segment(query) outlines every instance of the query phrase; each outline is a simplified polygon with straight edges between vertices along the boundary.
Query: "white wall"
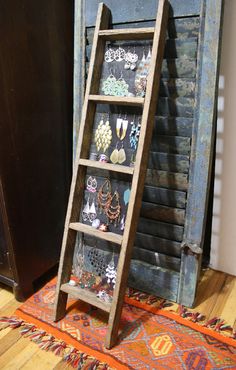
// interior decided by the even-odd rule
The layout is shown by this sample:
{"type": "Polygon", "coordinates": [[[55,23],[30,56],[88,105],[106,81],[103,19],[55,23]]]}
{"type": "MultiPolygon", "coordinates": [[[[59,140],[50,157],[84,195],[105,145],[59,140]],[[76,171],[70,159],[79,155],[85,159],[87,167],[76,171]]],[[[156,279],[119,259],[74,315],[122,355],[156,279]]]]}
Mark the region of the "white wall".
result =
{"type": "Polygon", "coordinates": [[[219,89],[217,135],[215,181],[212,233],[211,258],[210,263],[212,268],[236,275],[236,35],[236,0],[225,0],[225,4],[222,47],[219,89]]]}

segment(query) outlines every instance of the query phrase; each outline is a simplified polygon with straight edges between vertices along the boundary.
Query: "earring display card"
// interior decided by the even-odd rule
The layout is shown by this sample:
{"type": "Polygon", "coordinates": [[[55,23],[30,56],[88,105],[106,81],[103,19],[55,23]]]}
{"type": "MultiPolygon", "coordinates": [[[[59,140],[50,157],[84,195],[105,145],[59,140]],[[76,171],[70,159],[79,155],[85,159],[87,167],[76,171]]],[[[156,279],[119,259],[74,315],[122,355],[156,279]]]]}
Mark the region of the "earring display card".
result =
{"type": "Polygon", "coordinates": [[[127,109],[126,110],[122,107],[109,106],[109,112],[107,112],[106,106],[102,105],[97,108],[94,122],[92,142],[90,148],[89,159],[116,164],[128,166],[133,166],[135,161],[135,157],[138,144],[141,125],[141,118],[139,109],[127,109]]]}
{"type": "MultiPolygon", "coordinates": [[[[140,136],[142,108],[138,107],[109,104],[97,104],[94,118],[93,131],[89,152],[86,159],[103,163],[133,167],[135,163],[135,158],[140,136]]],[[[79,221],[104,233],[109,232],[122,235],[125,227],[126,215],[130,196],[131,180],[129,175],[92,168],[87,170],[84,188],[83,203],[79,221]]],[[[152,46],[150,41],[131,42],[114,43],[106,42],[99,92],[102,95],[122,97],[144,97],[151,56],[151,50],[152,46]]],[[[79,284],[81,288],[86,288],[95,292],[100,299],[110,303],[116,279],[116,269],[119,252],[119,247],[114,243],[91,236],[83,234],[74,255],[73,273],[77,281],[72,280],[71,284],[79,284]]]]}
{"type": "Polygon", "coordinates": [[[99,172],[95,173],[90,173],[86,175],[86,180],[84,194],[84,200],[81,213],[81,219],[80,221],[104,232],[110,231],[122,235],[124,228],[127,209],[130,193],[130,183],[126,181],[119,181],[115,178],[103,177],[99,176],[99,172]]]}
{"type": "Polygon", "coordinates": [[[106,42],[106,49],[104,59],[100,88],[100,94],[114,96],[136,96],[145,97],[146,83],[150,65],[152,43],[146,40],[144,41],[135,41],[112,42],[106,42]]]}

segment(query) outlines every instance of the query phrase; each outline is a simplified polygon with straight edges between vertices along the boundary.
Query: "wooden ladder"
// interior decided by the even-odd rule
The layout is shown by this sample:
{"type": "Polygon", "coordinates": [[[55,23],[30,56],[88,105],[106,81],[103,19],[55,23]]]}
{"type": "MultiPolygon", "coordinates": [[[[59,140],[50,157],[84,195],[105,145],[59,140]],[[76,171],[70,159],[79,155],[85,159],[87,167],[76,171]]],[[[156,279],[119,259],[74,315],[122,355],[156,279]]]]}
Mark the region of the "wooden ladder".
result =
{"type": "Polygon", "coordinates": [[[77,152],[73,175],[63,238],[56,293],[54,321],[58,321],[65,316],[67,300],[69,294],[109,313],[108,330],[105,345],[108,349],[114,346],[116,341],[128,276],[132,249],[134,242],[141,204],[149,153],[149,149],[151,141],[158,96],[161,69],[163,57],[168,17],[168,2],[164,0],[159,0],[158,9],[155,28],[108,29],[110,16],[110,10],[101,2],[99,6],[97,17],[90,63],[79,134],[77,152]],[[93,125],[96,108],[96,104],[106,104],[135,106],[143,108],[140,133],[135,165],[131,167],[88,160],[91,138],[93,134],[93,125]],[[83,192],[86,175],[86,171],[88,167],[131,175],[132,179],[131,192],[126,217],[125,228],[122,236],[111,232],[103,232],[85,224],[78,222],[83,201],[83,192]],[[151,62],[147,81],[145,98],[139,97],[122,97],[98,95],[106,40],[144,40],[153,39],[151,62]],[[120,245],[120,253],[117,268],[116,282],[111,303],[102,302],[96,295],[90,291],[69,285],[77,232],[84,233],[120,245]]]}

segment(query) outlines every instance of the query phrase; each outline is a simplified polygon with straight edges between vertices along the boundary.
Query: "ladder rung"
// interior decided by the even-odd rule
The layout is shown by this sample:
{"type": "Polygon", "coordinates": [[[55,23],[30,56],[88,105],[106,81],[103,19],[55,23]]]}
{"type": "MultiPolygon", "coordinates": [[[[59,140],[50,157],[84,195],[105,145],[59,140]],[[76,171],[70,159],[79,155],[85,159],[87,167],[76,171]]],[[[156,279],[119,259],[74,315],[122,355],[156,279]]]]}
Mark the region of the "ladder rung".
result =
{"type": "Polygon", "coordinates": [[[79,165],[80,165],[93,168],[115,172],[119,172],[120,173],[133,175],[134,169],[133,167],[124,166],[120,165],[113,164],[111,163],[107,163],[96,161],[85,159],[80,159],[79,161],[79,165]]]}
{"type": "Polygon", "coordinates": [[[96,294],[86,289],[83,289],[77,286],[72,286],[67,283],[68,284],[65,284],[61,285],[60,290],[73,296],[74,298],[83,300],[83,301],[103,310],[109,313],[111,307],[111,303],[102,302],[96,295],[96,294]]]}
{"type": "Polygon", "coordinates": [[[135,40],[140,39],[138,40],[145,39],[152,39],[154,34],[154,27],[149,27],[147,28],[139,28],[121,29],[101,30],[99,32],[99,36],[104,38],[107,40],[135,40]]]}
{"type": "Polygon", "coordinates": [[[74,230],[77,231],[82,232],[89,235],[94,236],[101,239],[120,245],[122,244],[122,235],[110,232],[104,232],[94,228],[93,227],[82,223],[77,222],[75,223],[71,223],[69,224],[69,228],[74,230]]]}
{"type": "Polygon", "coordinates": [[[119,97],[115,96],[95,95],[89,95],[89,99],[90,101],[94,101],[101,104],[108,104],[123,105],[134,106],[138,106],[142,107],[144,103],[144,98],[140,97],[119,97]]]}

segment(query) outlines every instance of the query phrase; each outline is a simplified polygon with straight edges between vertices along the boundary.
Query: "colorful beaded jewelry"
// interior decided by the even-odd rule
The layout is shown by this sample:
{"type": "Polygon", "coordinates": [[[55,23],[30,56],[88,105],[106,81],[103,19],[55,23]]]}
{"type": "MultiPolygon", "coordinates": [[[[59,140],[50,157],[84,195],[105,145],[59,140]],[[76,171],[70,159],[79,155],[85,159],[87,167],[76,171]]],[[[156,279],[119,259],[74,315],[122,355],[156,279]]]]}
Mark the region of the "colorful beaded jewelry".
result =
{"type": "Polygon", "coordinates": [[[97,198],[99,210],[100,210],[100,213],[104,212],[105,213],[106,208],[109,207],[110,203],[112,199],[111,190],[111,184],[109,179],[106,179],[105,181],[100,188],[98,192],[97,198]]]}
{"type": "Polygon", "coordinates": [[[114,223],[115,227],[118,225],[116,224],[120,222],[120,218],[121,208],[119,198],[119,193],[116,191],[115,191],[109,203],[105,208],[104,210],[109,222],[112,223],[114,223]]]}

